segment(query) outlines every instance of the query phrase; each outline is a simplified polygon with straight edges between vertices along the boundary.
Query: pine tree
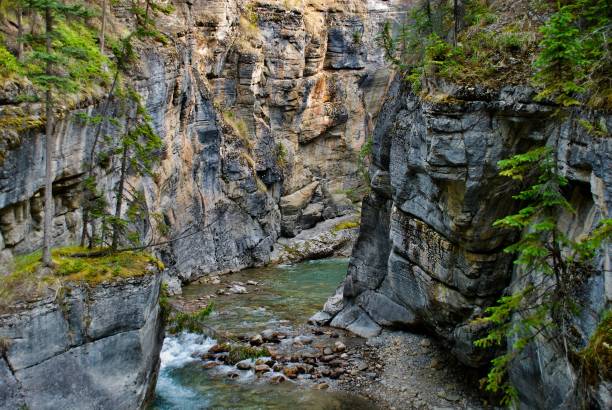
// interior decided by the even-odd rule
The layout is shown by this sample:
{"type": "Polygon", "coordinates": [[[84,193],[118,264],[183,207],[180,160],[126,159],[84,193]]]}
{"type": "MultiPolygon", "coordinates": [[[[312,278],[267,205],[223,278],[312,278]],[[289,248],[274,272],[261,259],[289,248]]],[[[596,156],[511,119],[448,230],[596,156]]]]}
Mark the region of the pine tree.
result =
{"type": "Polygon", "coordinates": [[[29,70],[27,74],[38,88],[44,94],[45,116],[46,125],[45,130],[45,192],[44,200],[45,208],[44,217],[43,266],[52,267],[51,252],[52,220],[54,213],[54,207],[52,193],[53,172],[52,167],[52,161],[54,141],[53,135],[54,119],[54,95],[61,95],[76,91],[76,83],[62,74],[69,58],[82,54],[82,50],[57,47],[57,41],[60,34],[57,29],[56,21],[69,18],[90,16],[90,12],[80,4],[69,5],[57,0],[24,0],[24,7],[32,13],[44,15],[44,32],[40,35],[30,34],[26,41],[34,50],[28,62],[29,70]]]}
{"type": "Polygon", "coordinates": [[[486,390],[503,393],[503,403],[509,405],[517,398],[517,392],[507,379],[507,369],[511,362],[539,335],[562,340],[567,355],[571,347],[568,322],[579,310],[575,299],[581,285],[591,273],[592,260],[602,245],[612,237],[612,219],[605,219],[600,222],[600,226],[580,241],[573,240],[565,234],[558,221],[563,213],[573,214],[574,210],[564,194],[564,190],[568,183],[567,179],[559,174],[552,149],[548,147],[541,147],[499,162],[500,175],[528,183],[527,187],[513,198],[524,206],[517,212],[495,222],[494,226],[509,229],[520,230],[520,240],[506,248],[505,252],[516,255],[515,263],[520,282],[525,281],[530,282],[519,291],[503,296],[496,305],[486,309],[486,316],[477,321],[491,325],[488,335],[474,342],[476,346],[485,348],[504,345],[507,340],[513,340],[506,353],[494,359],[487,379],[486,390]]]}

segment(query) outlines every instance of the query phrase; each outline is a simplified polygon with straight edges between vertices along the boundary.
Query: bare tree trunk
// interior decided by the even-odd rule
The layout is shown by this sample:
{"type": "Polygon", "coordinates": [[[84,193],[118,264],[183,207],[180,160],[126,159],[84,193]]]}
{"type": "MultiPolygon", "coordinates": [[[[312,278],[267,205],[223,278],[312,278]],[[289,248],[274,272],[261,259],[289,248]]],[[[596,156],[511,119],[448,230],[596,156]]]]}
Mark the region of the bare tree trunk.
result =
{"type": "Polygon", "coordinates": [[[103,55],[104,52],[105,44],[105,36],[106,18],[107,0],[103,0],[102,7],[102,22],[101,26],[100,47],[100,51],[103,55]]]}
{"type": "Polygon", "coordinates": [[[453,39],[453,44],[456,48],[457,44],[457,39],[459,28],[458,30],[459,19],[458,0],[454,0],[453,3],[453,18],[454,22],[453,39]]]}
{"type": "Polygon", "coordinates": [[[18,27],[17,40],[17,59],[21,62],[23,59],[23,9],[22,7],[18,7],[17,14],[17,23],[18,27]]]}
{"type": "MultiPolygon", "coordinates": [[[[111,99],[113,98],[119,75],[119,67],[117,67],[109,93],[105,99],[101,115],[101,119],[97,125],[91,150],[89,156],[87,177],[92,179],[94,171],[94,160],[95,152],[102,128],[106,121],[111,99]]],[[[91,222],[91,234],[89,243],[89,247],[93,248],[94,232],[94,221],[90,221],[89,215],[91,203],[89,202],[93,200],[93,194],[87,190],[85,192],[85,203],[83,209],[83,222],[80,246],[84,246],[88,235],[87,228],[89,223],[91,222]]]]}
{"type": "MultiPolygon", "coordinates": [[[[53,112],[51,86],[52,85],[48,84],[45,97],[46,113],[46,134],[45,171],[44,226],[43,249],[43,265],[47,267],[52,267],[51,249],[52,221],[54,214],[54,206],[52,192],[52,170],[53,140],[53,112]]],[[[51,54],[52,49],[51,36],[53,21],[51,9],[47,8],[45,12],[46,48],[46,53],[51,54]]],[[[49,59],[46,64],[45,74],[49,76],[52,76],[52,63],[49,59]]]]}
{"type": "MultiPolygon", "coordinates": [[[[121,210],[123,201],[125,180],[127,168],[128,147],[124,145],[123,150],[122,157],[119,183],[118,183],[116,203],[113,225],[113,231],[111,247],[112,251],[116,251],[118,249],[119,235],[119,231],[120,227],[118,222],[121,215],[121,210]]],[[[130,119],[128,118],[126,129],[126,132],[129,132],[130,126],[130,119]]]]}
{"type": "Polygon", "coordinates": [[[145,23],[144,21],[145,27],[148,26],[148,20],[149,10],[149,6],[150,0],[146,0],[145,18],[145,23]]]}

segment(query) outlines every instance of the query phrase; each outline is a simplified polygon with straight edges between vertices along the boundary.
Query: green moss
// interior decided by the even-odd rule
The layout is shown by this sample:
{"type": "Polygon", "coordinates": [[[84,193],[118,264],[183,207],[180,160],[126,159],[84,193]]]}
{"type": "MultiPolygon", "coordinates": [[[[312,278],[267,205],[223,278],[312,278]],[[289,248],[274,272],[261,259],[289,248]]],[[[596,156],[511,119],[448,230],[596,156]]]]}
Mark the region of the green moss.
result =
{"type": "Polygon", "coordinates": [[[22,71],[21,66],[14,55],[7,49],[4,45],[0,44],[0,79],[3,80],[17,75],[22,71]]]}
{"type": "Polygon", "coordinates": [[[358,220],[352,220],[348,221],[345,221],[337,224],[332,228],[332,232],[336,232],[344,230],[357,228],[361,225],[360,224],[358,220]]]}
{"type": "Polygon", "coordinates": [[[231,345],[229,349],[229,353],[228,364],[235,364],[243,360],[250,359],[254,359],[259,357],[263,357],[270,356],[270,353],[267,348],[263,347],[259,348],[245,345],[231,345]]]}
{"type": "Polygon", "coordinates": [[[151,265],[155,265],[158,269],[163,269],[163,265],[155,258],[143,252],[122,252],[100,256],[84,257],[76,257],[71,255],[86,255],[90,250],[78,247],[65,247],[52,250],[52,258],[55,265],[52,274],[41,276],[39,272],[42,255],[40,251],[15,257],[11,273],[0,277],[0,308],[7,307],[18,301],[34,300],[44,295],[51,288],[59,289],[67,282],[79,282],[94,286],[104,282],[120,279],[145,275],[151,265]]]}
{"type": "Polygon", "coordinates": [[[590,384],[594,385],[600,380],[612,380],[612,310],[608,310],[604,315],[596,330],[592,336],[588,344],[578,355],[585,376],[585,380],[590,384]]]}

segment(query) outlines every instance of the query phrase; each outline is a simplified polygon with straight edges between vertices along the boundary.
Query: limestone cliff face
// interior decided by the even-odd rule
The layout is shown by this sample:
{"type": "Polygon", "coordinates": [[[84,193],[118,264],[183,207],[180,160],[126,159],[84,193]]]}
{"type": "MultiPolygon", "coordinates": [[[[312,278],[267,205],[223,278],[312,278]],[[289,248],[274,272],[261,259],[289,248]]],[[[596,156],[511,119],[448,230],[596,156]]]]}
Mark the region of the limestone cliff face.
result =
{"type": "Polygon", "coordinates": [[[141,409],[152,396],[159,367],[159,355],[163,339],[163,325],[158,301],[162,274],[156,273],[96,286],[92,288],[74,285],[64,289],[63,293],[41,300],[20,304],[14,311],[0,313],[0,409],[82,409],[85,403],[90,408],[141,409]]]}
{"type": "MultiPolygon", "coordinates": [[[[206,273],[234,270],[267,262],[273,245],[280,235],[292,236],[322,220],[349,212],[353,206],[342,191],[359,186],[357,152],[371,130],[387,87],[389,73],[375,39],[384,20],[401,18],[400,1],[355,0],[290,2],[251,2],[235,0],[175,1],[173,14],[159,17],[158,25],[170,42],[140,45],[140,60],[133,70],[133,79],[164,142],[160,165],[152,177],[130,179],[130,185],[145,197],[150,216],[156,214],[159,218],[145,218],[140,228],[148,240],[183,238],[157,249],[170,271],[188,282],[206,273]],[[160,220],[171,228],[167,234],[160,234],[160,220]]],[[[9,262],[11,255],[29,252],[39,247],[42,241],[42,197],[45,141],[40,131],[34,130],[19,136],[0,166],[0,261],[9,262]]],[[[61,244],[77,241],[81,230],[80,189],[95,133],[94,126],[79,121],[77,113],[100,114],[100,101],[92,98],[78,102],[56,125],[54,148],[54,243],[61,244]]],[[[100,189],[112,200],[116,177],[109,171],[117,164],[108,164],[96,170],[100,189]]],[[[118,31],[129,25],[129,12],[118,6],[113,9],[109,26],[118,31]]],[[[2,91],[1,110],[20,105],[18,90],[7,86],[2,91]]],[[[119,111],[112,105],[111,116],[119,111]]],[[[39,107],[26,107],[35,112],[39,107]]]]}
{"type": "MultiPolygon", "coordinates": [[[[471,88],[445,87],[443,103],[422,100],[396,84],[378,120],[374,136],[372,191],[363,204],[361,229],[343,289],[344,307],[330,323],[367,336],[377,334],[383,326],[424,327],[445,341],[460,360],[472,366],[481,365],[491,358],[472,345],[483,330],[471,322],[495,301],[510,283],[519,289],[526,284],[513,269],[511,257],[501,251],[512,239],[513,234],[492,227],[493,222],[513,210],[515,189],[509,180],[498,176],[497,161],[544,143],[555,148],[563,172],[570,182],[569,191],[577,215],[564,217],[568,234],[575,239],[590,231],[600,219],[609,217],[612,200],[611,140],[590,136],[577,122],[578,112],[563,120],[551,118],[552,107],[533,102],[534,93],[530,88],[509,87],[495,93],[471,88]]],[[[568,363],[560,347],[549,341],[540,339],[511,367],[511,379],[516,384],[524,408],[555,408],[576,406],[578,371],[568,363]]],[[[587,309],[572,323],[583,346],[596,327],[598,316],[612,301],[609,247],[596,260],[597,273],[587,280],[580,305],[587,309]]],[[[610,402],[610,386],[604,383],[594,395],[604,409],[610,402]]],[[[607,116],[608,128],[612,119],[607,116]]]]}

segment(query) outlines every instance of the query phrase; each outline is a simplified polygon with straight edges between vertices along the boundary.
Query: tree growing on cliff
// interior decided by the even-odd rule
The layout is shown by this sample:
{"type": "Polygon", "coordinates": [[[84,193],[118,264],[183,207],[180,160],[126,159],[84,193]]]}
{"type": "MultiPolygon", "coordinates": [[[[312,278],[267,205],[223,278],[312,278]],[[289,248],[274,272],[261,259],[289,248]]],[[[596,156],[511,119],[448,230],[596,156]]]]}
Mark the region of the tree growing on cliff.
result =
{"type": "Polygon", "coordinates": [[[19,40],[20,46],[19,54],[23,52],[23,45],[31,50],[24,62],[24,74],[30,78],[40,93],[40,99],[44,101],[45,111],[45,199],[43,253],[43,265],[52,266],[51,253],[52,220],[54,211],[52,192],[53,173],[52,161],[54,142],[53,136],[55,115],[57,108],[54,104],[57,99],[79,92],[79,85],[97,75],[104,77],[94,65],[101,59],[91,53],[90,44],[80,36],[87,35],[82,25],[74,24],[72,20],[91,16],[91,12],[81,4],[67,4],[57,0],[21,0],[20,11],[26,10],[32,15],[41,15],[44,21],[44,28],[40,34],[32,22],[30,34],[19,40]]]}
{"type": "Polygon", "coordinates": [[[559,174],[552,150],[547,147],[541,147],[499,162],[500,174],[518,181],[529,181],[529,185],[513,198],[524,205],[519,211],[495,222],[494,227],[519,230],[521,235],[518,241],[506,248],[505,252],[515,254],[516,280],[508,287],[509,293],[498,301],[497,305],[487,308],[485,317],[478,320],[491,326],[487,335],[474,343],[477,347],[487,348],[504,345],[508,340],[508,349],[506,353],[494,359],[486,383],[486,389],[493,392],[503,392],[503,403],[510,405],[516,398],[518,394],[507,378],[508,365],[537,337],[560,340],[566,355],[575,353],[576,337],[570,333],[571,318],[581,309],[577,302],[580,288],[592,272],[591,264],[602,244],[610,240],[612,233],[612,219],[603,219],[599,227],[582,240],[574,240],[565,233],[559,223],[563,216],[575,212],[564,193],[568,183],[567,179],[559,174]]]}
{"type": "Polygon", "coordinates": [[[582,103],[579,99],[579,95],[586,95],[588,99],[587,103],[596,108],[612,108],[612,80],[609,74],[612,69],[612,53],[610,49],[610,39],[612,35],[611,8],[608,0],[572,0],[561,6],[558,10],[540,30],[543,36],[541,43],[541,51],[535,63],[536,71],[534,78],[536,85],[541,87],[539,98],[550,98],[563,106],[578,105],[582,103]]]}
{"type": "MultiPolygon", "coordinates": [[[[133,44],[137,40],[145,40],[151,38],[161,42],[165,42],[165,36],[158,31],[155,18],[161,13],[168,14],[172,12],[172,6],[164,6],[157,2],[147,0],[144,10],[139,3],[132,3],[131,11],[134,18],[134,28],[128,35],[118,40],[110,42],[110,47],[114,56],[113,79],[102,104],[102,109],[99,115],[85,118],[86,121],[95,124],[94,140],[90,150],[86,168],[87,175],[84,187],[83,202],[81,246],[85,246],[87,241],[91,249],[97,240],[104,244],[104,234],[110,224],[111,230],[117,233],[124,224],[120,218],[116,219],[106,211],[106,204],[96,186],[95,166],[97,161],[96,154],[103,136],[103,131],[108,122],[116,122],[116,118],[109,118],[109,112],[112,101],[122,101],[137,105],[136,112],[140,112],[144,110],[139,98],[135,99],[128,96],[136,97],[133,90],[125,93],[120,90],[126,87],[125,78],[129,78],[129,72],[138,55],[133,44]],[[96,238],[96,221],[101,221],[101,236],[96,238]]],[[[109,158],[108,152],[104,151],[100,154],[106,162],[109,158]]],[[[127,131],[120,139],[125,138],[132,133],[127,131]]],[[[105,37],[103,20],[103,27],[101,38],[105,37]]],[[[144,112],[143,115],[148,117],[148,113],[144,112]]],[[[127,85],[127,89],[131,90],[131,86],[127,85]]],[[[106,136],[109,140],[113,136],[106,136]]],[[[150,118],[144,122],[149,123],[150,118]]],[[[128,112],[124,110],[124,114],[128,112]]]]}

